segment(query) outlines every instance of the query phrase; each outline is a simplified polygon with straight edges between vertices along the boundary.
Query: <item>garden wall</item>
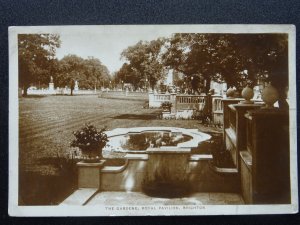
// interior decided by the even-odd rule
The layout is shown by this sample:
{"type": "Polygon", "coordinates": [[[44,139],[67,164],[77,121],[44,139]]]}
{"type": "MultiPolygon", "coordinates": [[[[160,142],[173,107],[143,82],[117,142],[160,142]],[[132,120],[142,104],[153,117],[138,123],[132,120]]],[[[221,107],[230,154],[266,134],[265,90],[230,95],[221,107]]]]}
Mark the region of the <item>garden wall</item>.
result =
{"type": "MultiPolygon", "coordinates": [[[[100,191],[134,191],[138,192],[143,191],[143,183],[145,180],[147,172],[148,154],[129,154],[125,157],[127,161],[125,165],[120,167],[104,167],[101,171],[100,191]]],[[[211,155],[191,155],[188,160],[187,171],[188,181],[193,192],[239,192],[239,183],[236,174],[223,174],[215,172],[210,165],[211,159],[211,155]]],[[[171,174],[175,177],[179,174],[171,174]]]]}
{"type": "Polygon", "coordinates": [[[148,99],[148,92],[133,92],[127,91],[129,92],[121,91],[103,91],[97,96],[100,98],[117,99],[127,99],[134,100],[147,101],[148,99]]]}

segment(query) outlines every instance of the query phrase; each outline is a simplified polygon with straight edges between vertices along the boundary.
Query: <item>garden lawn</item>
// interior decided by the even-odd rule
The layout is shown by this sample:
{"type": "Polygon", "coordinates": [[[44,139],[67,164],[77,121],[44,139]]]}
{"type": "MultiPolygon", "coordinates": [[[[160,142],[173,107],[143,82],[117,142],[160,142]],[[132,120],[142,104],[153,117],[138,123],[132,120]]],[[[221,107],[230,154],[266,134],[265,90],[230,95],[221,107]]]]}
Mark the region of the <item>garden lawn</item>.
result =
{"type": "MultiPolygon", "coordinates": [[[[89,96],[54,96],[19,98],[19,162],[20,174],[19,178],[20,192],[19,204],[56,204],[64,198],[64,195],[53,200],[53,196],[41,197],[38,202],[36,197],[34,192],[38,191],[27,186],[31,185],[49,188],[49,184],[45,181],[48,177],[57,178],[57,183],[62,172],[61,165],[55,161],[60,161],[60,157],[67,154],[70,150],[69,143],[73,138],[72,132],[82,127],[85,123],[90,122],[99,129],[106,126],[108,130],[123,127],[150,126],[168,126],[188,128],[196,128],[204,132],[220,132],[219,128],[203,126],[198,120],[163,120],[159,118],[160,114],[160,109],[144,109],[144,101],[137,101],[99,98],[94,95],[89,96]],[[34,176],[42,176],[41,183],[34,179],[34,176]]],[[[67,195],[71,189],[64,194],[67,195]]],[[[75,181],[70,181],[73,185],[75,181]]]]}

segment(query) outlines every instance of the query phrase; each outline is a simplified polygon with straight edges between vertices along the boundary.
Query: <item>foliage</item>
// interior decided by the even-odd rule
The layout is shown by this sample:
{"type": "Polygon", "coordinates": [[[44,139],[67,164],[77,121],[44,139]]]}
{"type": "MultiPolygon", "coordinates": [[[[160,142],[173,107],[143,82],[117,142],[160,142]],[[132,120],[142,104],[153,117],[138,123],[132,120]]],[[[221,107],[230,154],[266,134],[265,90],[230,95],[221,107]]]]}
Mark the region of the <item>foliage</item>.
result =
{"type": "Polygon", "coordinates": [[[166,102],[162,102],[161,104],[161,108],[171,108],[172,107],[172,103],[167,101],[166,102]]]}
{"type": "Polygon", "coordinates": [[[56,85],[60,87],[69,86],[71,87],[71,90],[74,89],[74,84],[75,80],[79,82],[80,88],[85,89],[92,89],[96,88],[100,86],[104,86],[104,83],[108,83],[109,77],[109,72],[106,66],[103,65],[100,60],[92,57],[87,58],[89,59],[84,59],[75,55],[67,55],[58,62],[58,67],[57,72],[55,77],[56,81],[56,85]]]}
{"type": "Polygon", "coordinates": [[[60,39],[59,35],[53,34],[19,34],[18,37],[19,76],[19,85],[24,88],[24,94],[26,97],[28,88],[32,83],[39,82],[46,85],[50,80],[50,75],[52,71],[55,64],[55,58],[56,48],[60,47],[60,39]]]}
{"type": "Polygon", "coordinates": [[[267,77],[275,83],[282,87],[287,85],[288,62],[287,51],[288,47],[287,42],[287,35],[283,34],[200,34],[185,33],[181,34],[174,34],[165,44],[167,50],[162,56],[163,64],[185,74],[187,83],[196,91],[202,82],[198,82],[202,79],[206,79],[206,92],[208,92],[210,80],[221,81],[225,81],[230,86],[236,86],[238,89],[244,87],[247,80],[256,81],[258,78],[263,79],[267,77]]]}
{"type": "Polygon", "coordinates": [[[131,83],[136,87],[146,87],[150,85],[153,88],[157,81],[163,77],[164,73],[164,68],[160,58],[161,56],[161,49],[164,43],[164,39],[159,38],[159,39],[151,41],[152,42],[142,41],[138,42],[135,46],[130,46],[121,53],[121,57],[127,61],[127,63],[124,63],[121,69],[117,73],[118,80],[122,80],[127,83],[131,83]]]}
{"type": "MultiPolygon", "coordinates": [[[[73,147],[78,147],[84,153],[89,155],[90,156],[97,155],[98,152],[101,153],[101,151],[108,141],[108,140],[107,136],[105,132],[106,128],[103,128],[99,131],[97,131],[96,127],[90,124],[85,124],[85,126],[78,130],[74,132],[73,133],[75,137],[75,139],[71,142],[70,146],[73,147]]],[[[102,154],[99,155],[102,157],[102,154]]]]}

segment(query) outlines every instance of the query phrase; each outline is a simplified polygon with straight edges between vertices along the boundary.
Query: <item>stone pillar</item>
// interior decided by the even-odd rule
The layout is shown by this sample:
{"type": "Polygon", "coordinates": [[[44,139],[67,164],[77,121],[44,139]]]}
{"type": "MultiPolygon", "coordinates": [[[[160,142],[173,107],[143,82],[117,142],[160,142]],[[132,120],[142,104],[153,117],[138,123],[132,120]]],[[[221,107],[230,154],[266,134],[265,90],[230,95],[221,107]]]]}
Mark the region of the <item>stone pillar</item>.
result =
{"type": "MultiPolygon", "coordinates": [[[[228,106],[231,104],[237,104],[240,100],[241,102],[241,99],[229,98],[225,99],[222,99],[223,105],[223,134],[226,134],[225,133],[225,129],[229,128],[229,110],[228,106]]],[[[225,139],[224,140],[224,144],[225,143],[225,139]]],[[[224,137],[225,138],[225,135],[224,136],[224,137]]]]}
{"type": "Polygon", "coordinates": [[[78,82],[77,79],[75,82],[74,91],[76,91],[76,93],[79,89],[78,82]]]}
{"type": "Polygon", "coordinates": [[[170,102],[172,103],[171,112],[172,113],[176,113],[177,111],[176,97],[176,93],[171,93],[170,96],[170,102]]]}
{"type": "Polygon", "coordinates": [[[290,204],[290,169],[289,132],[289,116],[288,111],[283,111],[275,108],[273,109],[267,109],[251,110],[246,114],[247,122],[247,150],[242,152],[241,153],[241,167],[242,171],[241,175],[242,187],[242,194],[246,203],[251,204],[290,204]]]}
{"type": "Polygon", "coordinates": [[[230,107],[234,108],[235,114],[235,119],[236,123],[235,130],[231,130],[233,131],[231,132],[227,130],[233,128],[228,128],[225,130],[226,142],[234,136],[233,139],[235,140],[230,140],[233,148],[231,149],[231,153],[233,161],[239,172],[240,170],[240,163],[239,159],[240,151],[242,151],[246,149],[246,122],[245,113],[249,110],[254,109],[258,109],[262,107],[262,105],[258,104],[231,104],[230,107]]]}
{"type": "Polygon", "coordinates": [[[54,84],[55,83],[51,82],[49,84],[49,90],[48,88],[49,92],[50,93],[52,94],[55,93],[54,84]]]}
{"type": "Polygon", "coordinates": [[[154,106],[153,105],[154,97],[154,93],[153,92],[149,92],[148,95],[149,104],[149,108],[153,108],[154,106]]]}
{"type": "Polygon", "coordinates": [[[103,166],[105,161],[103,160],[99,161],[101,162],[95,163],[91,163],[81,162],[77,163],[78,171],[78,188],[100,188],[100,171],[103,166]]]}
{"type": "Polygon", "coordinates": [[[159,193],[159,195],[176,195],[182,193],[189,192],[190,187],[189,178],[189,167],[190,149],[179,149],[175,147],[171,148],[164,148],[150,148],[146,150],[149,156],[146,168],[146,173],[143,186],[143,190],[150,195],[154,193],[154,194],[159,193]]]}

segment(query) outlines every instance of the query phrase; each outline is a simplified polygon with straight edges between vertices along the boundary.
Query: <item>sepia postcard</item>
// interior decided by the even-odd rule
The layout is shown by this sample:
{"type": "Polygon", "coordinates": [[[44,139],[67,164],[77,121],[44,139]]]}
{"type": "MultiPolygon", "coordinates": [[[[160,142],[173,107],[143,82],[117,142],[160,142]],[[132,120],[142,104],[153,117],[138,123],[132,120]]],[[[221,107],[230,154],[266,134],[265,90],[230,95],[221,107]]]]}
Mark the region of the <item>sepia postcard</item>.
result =
{"type": "Polygon", "coordinates": [[[295,26],[291,25],[98,25],[92,26],[31,26],[9,27],[9,205],[8,212],[10,216],[114,216],[201,215],[290,214],[298,212],[296,89],[296,51],[295,26]]]}

